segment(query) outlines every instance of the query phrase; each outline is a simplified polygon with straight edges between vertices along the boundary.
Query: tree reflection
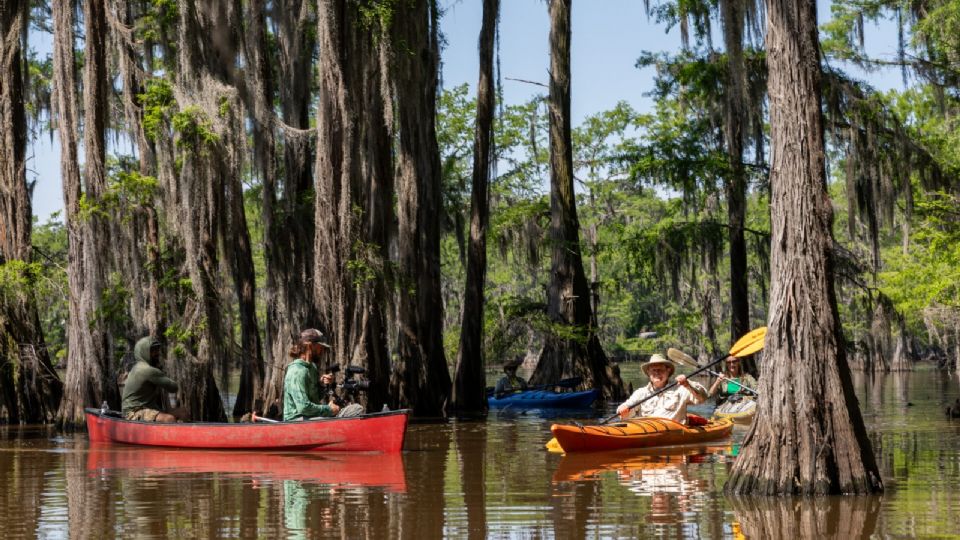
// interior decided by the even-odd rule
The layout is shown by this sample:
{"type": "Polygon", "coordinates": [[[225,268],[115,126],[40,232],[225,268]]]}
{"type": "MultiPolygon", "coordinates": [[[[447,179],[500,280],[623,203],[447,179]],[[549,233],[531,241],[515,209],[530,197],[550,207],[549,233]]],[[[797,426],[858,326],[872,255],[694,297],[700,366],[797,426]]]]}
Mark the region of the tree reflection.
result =
{"type": "Polygon", "coordinates": [[[875,531],[882,499],[878,496],[836,496],[810,498],[728,497],[744,535],[753,538],[833,538],[842,539],[871,537],[875,531]]]}
{"type": "Polygon", "coordinates": [[[486,459],[487,431],[486,426],[480,425],[476,422],[458,422],[455,427],[455,433],[457,452],[460,467],[462,488],[467,517],[468,539],[482,539],[487,537],[486,508],[486,494],[484,464],[486,459]]]}

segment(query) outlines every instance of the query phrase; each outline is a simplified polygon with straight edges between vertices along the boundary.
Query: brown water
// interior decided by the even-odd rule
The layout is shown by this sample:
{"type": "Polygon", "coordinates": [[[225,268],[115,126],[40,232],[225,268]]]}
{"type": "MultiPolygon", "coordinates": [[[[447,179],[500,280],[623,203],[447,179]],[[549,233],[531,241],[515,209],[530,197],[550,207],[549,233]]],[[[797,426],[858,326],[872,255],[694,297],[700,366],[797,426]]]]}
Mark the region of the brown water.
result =
{"type": "MultiPolygon", "coordinates": [[[[342,538],[582,538],[669,537],[712,538],[905,537],[956,536],[960,530],[960,420],[947,420],[942,409],[958,397],[958,379],[931,370],[908,374],[856,378],[860,400],[888,490],[879,497],[797,499],[733,499],[723,495],[722,488],[745,431],[738,427],[732,440],[718,444],[658,452],[560,456],[543,450],[553,418],[510,411],[491,414],[487,421],[411,425],[403,454],[350,456],[163,450],[120,446],[90,447],[84,435],[61,435],[47,428],[0,429],[0,535],[5,538],[325,537],[342,538]]],[[[610,411],[589,411],[578,420],[596,419],[610,411]]]]}

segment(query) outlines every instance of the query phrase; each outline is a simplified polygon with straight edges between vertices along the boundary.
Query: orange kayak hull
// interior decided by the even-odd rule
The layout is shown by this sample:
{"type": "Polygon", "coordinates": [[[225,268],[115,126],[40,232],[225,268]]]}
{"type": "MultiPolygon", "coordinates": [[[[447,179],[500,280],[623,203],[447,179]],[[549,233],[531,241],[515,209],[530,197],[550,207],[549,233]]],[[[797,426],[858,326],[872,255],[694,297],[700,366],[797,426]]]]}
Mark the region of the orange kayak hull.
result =
{"type": "Polygon", "coordinates": [[[703,426],[688,426],[663,418],[639,418],[603,425],[583,426],[559,424],[553,424],[551,431],[564,452],[587,452],[693,444],[718,440],[729,436],[733,428],[733,422],[728,419],[715,419],[703,426]]]}

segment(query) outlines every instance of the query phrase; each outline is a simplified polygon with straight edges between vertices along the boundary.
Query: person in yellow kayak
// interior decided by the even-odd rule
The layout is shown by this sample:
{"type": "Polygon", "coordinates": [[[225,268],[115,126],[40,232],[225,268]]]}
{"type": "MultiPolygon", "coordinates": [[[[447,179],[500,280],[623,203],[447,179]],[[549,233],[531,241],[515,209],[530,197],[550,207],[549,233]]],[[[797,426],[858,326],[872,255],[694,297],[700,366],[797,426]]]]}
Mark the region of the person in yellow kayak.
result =
{"type": "Polygon", "coordinates": [[[717,406],[725,402],[735,395],[751,395],[754,393],[747,388],[757,388],[756,380],[750,374],[743,371],[741,364],[741,359],[731,355],[725,359],[725,368],[723,374],[714,382],[709,391],[710,397],[717,396],[717,406]]]}
{"type": "Polygon", "coordinates": [[[503,366],[503,370],[506,374],[497,383],[494,391],[495,395],[498,399],[514,392],[526,390],[528,386],[525,380],[517,375],[517,371],[522,362],[522,356],[506,362],[503,366]]]}
{"type": "Polygon", "coordinates": [[[708,392],[701,384],[688,380],[686,376],[681,374],[676,377],[677,386],[652,397],[656,393],[666,387],[675,370],[674,364],[659,354],[654,354],[641,368],[650,380],[649,384],[637,390],[617,408],[617,414],[623,419],[632,416],[666,418],[682,424],[687,424],[687,405],[704,403],[708,396],[708,392]]]}

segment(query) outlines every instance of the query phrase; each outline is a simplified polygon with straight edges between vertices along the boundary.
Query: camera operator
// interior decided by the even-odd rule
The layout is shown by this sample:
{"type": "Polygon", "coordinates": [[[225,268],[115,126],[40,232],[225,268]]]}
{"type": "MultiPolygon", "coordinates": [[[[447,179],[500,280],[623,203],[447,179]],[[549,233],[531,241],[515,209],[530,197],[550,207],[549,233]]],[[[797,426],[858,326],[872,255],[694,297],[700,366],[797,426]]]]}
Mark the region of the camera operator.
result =
{"type": "Polygon", "coordinates": [[[283,420],[287,421],[307,419],[317,417],[328,417],[337,416],[341,411],[336,403],[322,404],[319,383],[323,380],[333,381],[332,373],[321,378],[318,372],[318,365],[322,365],[329,352],[330,346],[325,334],[315,329],[306,329],[301,332],[299,341],[290,348],[289,354],[294,360],[287,367],[284,380],[283,420]]]}

